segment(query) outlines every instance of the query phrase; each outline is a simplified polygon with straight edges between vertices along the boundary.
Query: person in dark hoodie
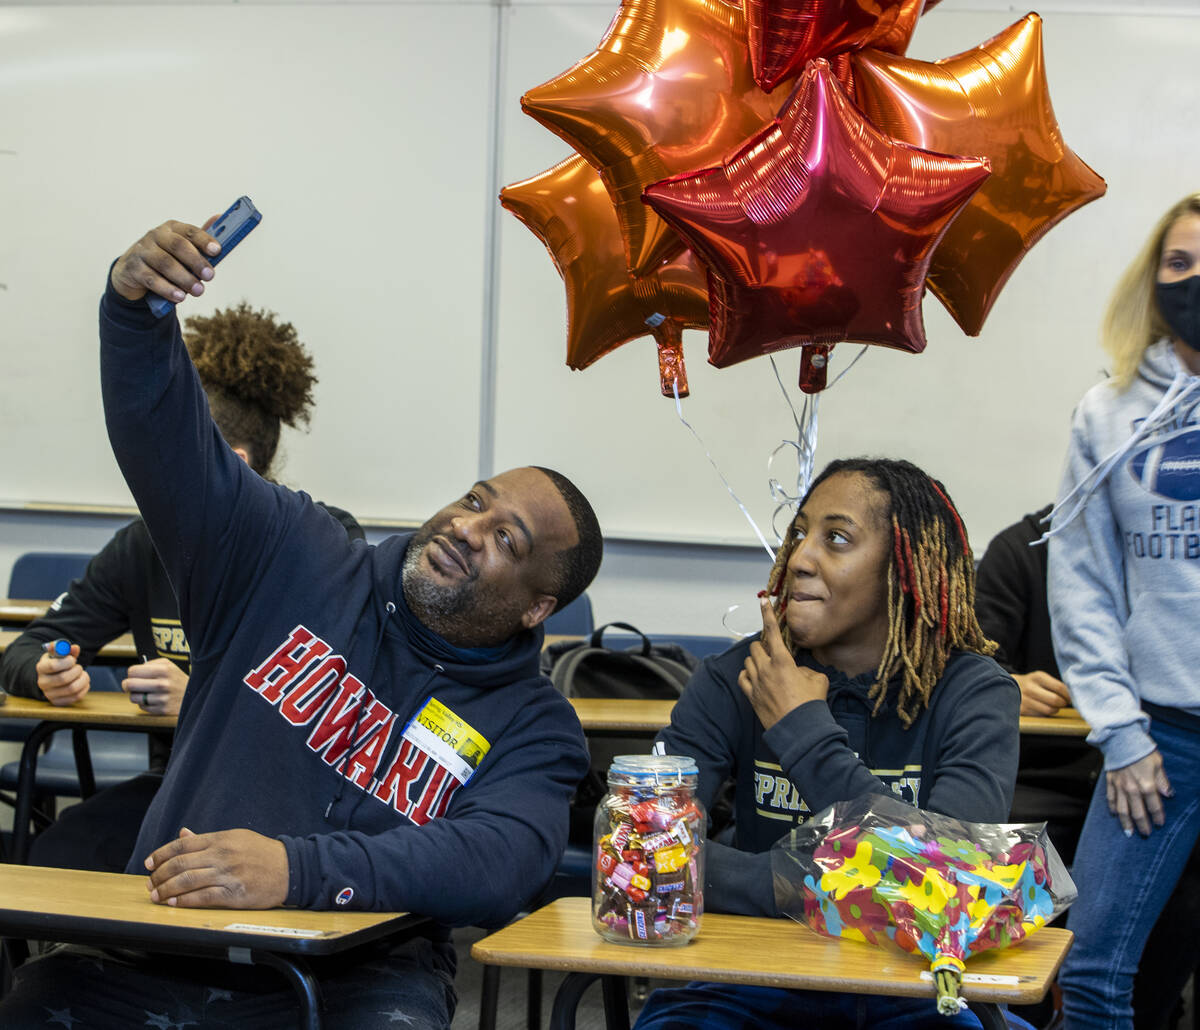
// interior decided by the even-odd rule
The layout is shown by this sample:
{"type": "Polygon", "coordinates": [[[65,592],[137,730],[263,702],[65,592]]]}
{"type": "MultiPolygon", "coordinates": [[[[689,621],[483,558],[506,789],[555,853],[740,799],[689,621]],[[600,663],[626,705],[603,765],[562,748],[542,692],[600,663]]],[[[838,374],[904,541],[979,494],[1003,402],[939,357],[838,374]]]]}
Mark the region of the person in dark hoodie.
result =
{"type": "MultiPolygon", "coordinates": [[[[912,805],[969,821],[1006,822],[1017,768],[1020,696],[1015,681],[988,656],[994,649],[975,621],[973,557],[961,519],[942,484],[906,461],[853,459],[828,464],[809,489],[779,550],[762,601],[763,632],[700,666],[658,739],[662,750],[697,760],[700,800],[707,804],[728,775],[735,780],[735,838],[731,845],[707,842],[705,905],[708,910],[777,917],[770,846],[805,818],[833,803],[869,793],[893,792],[912,805]]],[[[677,1028],[846,1027],[979,1027],[973,1013],[939,1016],[933,999],[905,999],[700,983],[652,993],[639,1018],[637,1030],[677,1028]]]]}
{"type": "MultiPolygon", "coordinates": [[[[1051,716],[1070,703],[1070,694],[1062,681],[1053,648],[1046,590],[1047,547],[1030,545],[1042,537],[1051,504],[998,532],[988,545],[976,569],[975,611],[983,632],[998,645],[994,659],[1013,675],[1021,692],[1021,716],[1051,716]]],[[[1070,866],[1100,766],[1099,753],[1078,738],[1032,736],[1023,738],[1011,820],[1015,822],[1046,821],[1048,833],[1064,862],[1070,866]]]]}
{"type": "MultiPolygon", "coordinates": [[[[144,661],[129,668],[121,684],[134,703],[150,714],[178,715],[188,681],[189,645],[179,621],[179,605],[144,522],[139,518],[120,530],[89,563],[85,573],[11,644],[0,661],[0,683],[10,694],[71,706],[92,688],[88,668],[100,648],[124,632],[131,632],[144,661]],[[44,645],[59,638],[71,642],[71,653],[62,657],[46,652],[44,645]]],[[[279,321],[274,314],[242,304],[185,321],[185,342],[208,400],[214,422],[233,452],[264,478],[272,478],[283,424],[297,428],[309,424],[316,380],[312,360],[291,323],[279,321]]],[[[149,772],[108,788],[69,808],[31,843],[31,864],[121,873],[126,866],[144,815],[160,784],[170,748],[170,733],[150,735],[149,772]]],[[[362,529],[348,512],[325,505],[352,539],[365,539],[362,529]]]]}
{"type": "MultiPolygon", "coordinates": [[[[410,536],[393,536],[377,546],[348,541],[343,528],[305,495],[265,481],[236,457],[215,428],[173,312],[157,318],[144,303],[148,292],[177,303],[212,279],[218,243],[200,227],[173,220],[147,233],[114,262],[100,307],[101,379],[107,427],[115,454],[178,596],[181,622],[191,647],[191,674],[165,779],[145,819],[127,872],[147,874],[151,902],[188,907],[408,910],[431,918],[424,936],[312,963],[325,999],[325,1025],[338,1028],[449,1027],[455,1001],[449,925],[502,925],[534,898],[551,875],[566,841],[569,798],[589,763],[581,729],[569,703],[537,672],[543,619],[583,591],[599,567],[602,542],[595,516],[583,495],[560,473],[529,466],[476,483],[410,536]]],[[[89,1026],[143,1025],[151,1014],[164,1025],[251,1027],[296,1025],[297,1002],[274,974],[213,963],[69,948],[23,964],[0,1008],[0,1026],[43,1026],[51,1003],[58,1019],[89,1026]]]]}

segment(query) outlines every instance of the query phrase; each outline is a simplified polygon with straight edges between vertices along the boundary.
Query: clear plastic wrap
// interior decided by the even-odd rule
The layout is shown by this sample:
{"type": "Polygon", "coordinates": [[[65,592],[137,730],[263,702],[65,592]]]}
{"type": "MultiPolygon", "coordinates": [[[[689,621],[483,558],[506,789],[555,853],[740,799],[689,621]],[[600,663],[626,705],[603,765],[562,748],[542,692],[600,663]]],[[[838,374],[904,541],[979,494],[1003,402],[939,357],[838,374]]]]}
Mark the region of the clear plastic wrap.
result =
{"type": "Polygon", "coordinates": [[[776,899],[779,911],[823,933],[885,946],[888,942],[929,959],[936,986],[939,1012],[950,1015],[966,1005],[958,994],[966,959],[982,951],[1015,945],[1063,911],[1076,897],[1075,885],[1045,832],[1045,824],[975,824],[915,808],[890,795],[873,793],[828,807],[776,843],[771,854],[776,899]]]}

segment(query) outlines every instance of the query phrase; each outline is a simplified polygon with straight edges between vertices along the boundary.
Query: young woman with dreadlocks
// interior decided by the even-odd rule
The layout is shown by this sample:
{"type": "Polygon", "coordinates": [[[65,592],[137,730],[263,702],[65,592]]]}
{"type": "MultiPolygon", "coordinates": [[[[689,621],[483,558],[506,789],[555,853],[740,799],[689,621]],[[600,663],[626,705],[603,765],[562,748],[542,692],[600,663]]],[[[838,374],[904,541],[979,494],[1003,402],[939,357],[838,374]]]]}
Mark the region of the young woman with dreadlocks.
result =
{"type": "MultiPolygon", "coordinates": [[[[708,842],[705,905],[715,911],[777,916],[768,849],[794,825],[834,802],[891,790],[915,806],[971,821],[1004,822],[1008,816],[1017,765],[1020,697],[1016,683],[989,656],[994,648],[975,620],[973,559],[962,520],[942,485],[906,461],[853,459],[833,462],[820,473],[803,500],[777,557],[761,600],[764,631],[700,666],[659,738],[667,753],[694,756],[699,770],[699,797],[707,804],[728,776],[735,780],[735,837],[732,843],[708,842]]],[[[638,1030],[679,1028],[840,1027],[896,1028],[980,1026],[970,1011],[948,1018],[937,1014],[933,1000],[830,994],[722,984],[694,984],[653,993],[638,1019],[638,1030]]]]}
{"type": "MultiPolygon", "coordinates": [[[[181,629],[178,602],[143,521],[139,517],[112,538],[45,616],[35,622],[7,649],[0,667],[0,683],[11,693],[70,706],[86,695],[92,685],[87,667],[101,646],[129,631],[144,661],[129,668],[122,685],[132,702],[150,714],[178,715],[188,681],[190,649],[181,629]],[[60,658],[46,652],[42,645],[57,638],[72,642],[71,654],[60,658]]],[[[244,304],[187,319],[185,340],[208,399],[213,419],[226,442],[259,475],[270,479],[283,425],[299,428],[309,423],[316,380],[312,360],[292,325],[244,304]]],[[[32,843],[30,859],[34,864],[123,872],[145,812],[160,784],[170,740],[151,736],[149,773],[109,788],[67,811],[32,843]]],[[[348,512],[325,506],[352,539],[363,539],[363,530],[348,512]]]]}

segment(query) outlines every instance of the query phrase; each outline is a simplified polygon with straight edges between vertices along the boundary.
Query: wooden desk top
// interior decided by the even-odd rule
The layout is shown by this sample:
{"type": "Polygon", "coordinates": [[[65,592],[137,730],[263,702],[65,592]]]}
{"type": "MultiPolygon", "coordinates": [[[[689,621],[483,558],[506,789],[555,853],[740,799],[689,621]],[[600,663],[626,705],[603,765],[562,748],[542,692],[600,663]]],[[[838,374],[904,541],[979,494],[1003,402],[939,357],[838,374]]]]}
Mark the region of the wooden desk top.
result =
{"type": "Polygon", "coordinates": [[[109,691],[90,691],[79,702],[68,706],[55,706],[45,701],[9,696],[0,707],[0,720],[19,720],[60,722],[74,725],[123,726],[150,729],[176,727],[177,716],[149,715],[130,701],[128,694],[109,691]]]}
{"type": "MultiPolygon", "coordinates": [[[[117,638],[101,648],[96,659],[113,663],[135,663],[140,660],[131,634],[126,634],[117,638]]],[[[21,631],[14,629],[0,629],[0,655],[20,636],[21,631]]]]}
{"type": "MultiPolygon", "coordinates": [[[[591,698],[571,698],[570,702],[575,710],[585,733],[622,731],[652,736],[668,724],[675,702],[666,700],[591,698]]],[[[1022,734],[1085,737],[1090,729],[1074,708],[1064,708],[1053,717],[1021,717],[1020,728],[1022,734]]]]}
{"type": "Polygon", "coordinates": [[[144,876],[0,864],[0,930],[6,935],[145,948],[197,947],[217,951],[229,947],[258,948],[263,950],[314,955],[328,954],[387,935],[421,922],[423,918],[400,913],[358,912],[345,911],[190,909],[153,904],[149,899],[144,876]]]}
{"type": "Polygon", "coordinates": [[[570,702],[580,720],[584,733],[594,732],[625,731],[652,736],[669,724],[671,713],[676,702],[671,700],[625,699],[603,698],[571,698],[570,702]]]}
{"type": "Polygon", "coordinates": [[[45,614],[51,602],[43,600],[6,599],[0,599],[0,624],[25,624],[34,620],[45,614]]]}
{"type": "MultiPolygon", "coordinates": [[[[791,920],[704,914],[700,933],[688,946],[652,947],[606,943],[592,928],[589,897],[565,897],[477,942],[470,952],[477,961],[494,965],[685,980],[718,981],[789,988],[907,996],[933,996],[934,984],[919,977],[929,963],[922,957],[863,943],[823,937],[791,920]]],[[[1018,946],[973,957],[967,962],[967,974],[1003,977],[1007,983],[964,982],[962,993],[967,1000],[994,1003],[1033,1003],[1044,997],[1074,937],[1067,929],[1043,928],[1018,946]]]]}
{"type": "Polygon", "coordinates": [[[1032,735],[1086,737],[1090,731],[1090,727],[1075,708],[1065,707],[1050,717],[1024,716],[1020,719],[1021,734],[1032,735]]]}
{"type": "Polygon", "coordinates": [[[581,636],[566,634],[546,634],[543,641],[542,649],[544,650],[551,645],[565,641],[581,642],[588,638],[581,636]]]}

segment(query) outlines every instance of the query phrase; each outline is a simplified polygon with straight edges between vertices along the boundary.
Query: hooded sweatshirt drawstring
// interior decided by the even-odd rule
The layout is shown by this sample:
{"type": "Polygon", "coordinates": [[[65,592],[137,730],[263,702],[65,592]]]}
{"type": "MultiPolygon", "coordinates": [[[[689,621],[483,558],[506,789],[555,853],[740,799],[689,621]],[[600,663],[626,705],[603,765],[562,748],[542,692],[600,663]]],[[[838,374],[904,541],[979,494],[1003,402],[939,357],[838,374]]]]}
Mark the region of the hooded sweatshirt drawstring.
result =
{"type": "Polygon", "coordinates": [[[1131,435],[1107,457],[1092,468],[1067,495],[1058,502],[1043,521],[1049,522],[1057,517],[1074,498],[1075,504],[1067,515],[1029,546],[1036,546],[1044,543],[1070,525],[1086,506],[1090,499],[1112,472],[1137,444],[1153,432],[1175,419],[1186,402],[1200,400],[1200,378],[1179,371],[1156,406],[1131,435]]]}
{"type": "MultiPolygon", "coordinates": [[[[380,624],[372,654],[367,676],[364,681],[366,685],[359,703],[349,742],[347,753],[342,763],[342,771],[337,791],[327,806],[323,817],[328,821],[331,810],[343,796],[347,779],[345,770],[357,741],[360,724],[366,709],[365,696],[373,677],[387,624],[396,611],[396,604],[390,600],[385,603],[385,615],[380,624]]],[[[338,693],[334,691],[321,714],[323,719],[328,712],[330,706],[335,703],[338,693]]]]}

